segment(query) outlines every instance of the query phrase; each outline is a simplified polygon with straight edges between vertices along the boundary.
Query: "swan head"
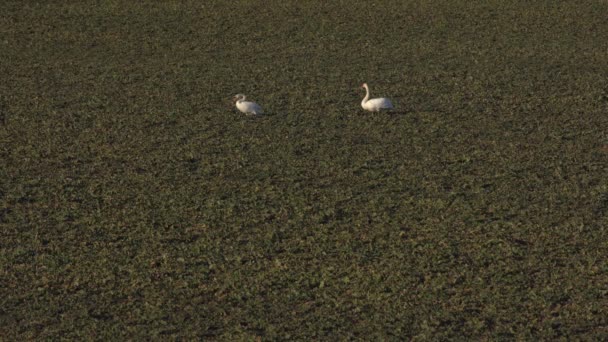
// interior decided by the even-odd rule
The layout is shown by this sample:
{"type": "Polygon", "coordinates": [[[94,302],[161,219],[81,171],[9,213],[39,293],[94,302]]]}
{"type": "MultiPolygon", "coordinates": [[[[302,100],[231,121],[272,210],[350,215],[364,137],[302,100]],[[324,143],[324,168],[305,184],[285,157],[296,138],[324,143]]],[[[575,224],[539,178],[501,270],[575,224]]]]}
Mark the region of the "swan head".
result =
{"type": "Polygon", "coordinates": [[[234,94],[233,101],[237,102],[243,100],[245,100],[245,95],[241,94],[236,94],[235,96],[234,94]]]}
{"type": "Polygon", "coordinates": [[[368,87],[367,83],[362,83],[361,86],[361,88],[366,89],[368,89],[368,87]]]}

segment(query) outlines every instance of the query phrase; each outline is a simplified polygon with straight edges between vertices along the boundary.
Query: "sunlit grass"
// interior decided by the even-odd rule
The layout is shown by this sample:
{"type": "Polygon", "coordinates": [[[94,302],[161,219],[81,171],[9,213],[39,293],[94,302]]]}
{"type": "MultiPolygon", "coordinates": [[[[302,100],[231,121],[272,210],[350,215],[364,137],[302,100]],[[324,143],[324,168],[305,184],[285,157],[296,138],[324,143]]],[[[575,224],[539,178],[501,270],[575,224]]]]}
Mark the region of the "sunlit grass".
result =
{"type": "Polygon", "coordinates": [[[607,166],[608,82],[606,3],[598,2],[433,2],[387,1],[370,2],[184,2],[6,3],[0,6],[0,161],[0,273],[0,337],[9,340],[95,337],[104,339],[195,338],[227,340],[338,339],[604,339],[608,334],[607,166]],[[373,95],[391,98],[398,113],[367,113],[360,108],[362,82],[369,82],[373,95]],[[240,92],[262,105],[269,115],[252,119],[236,111],[229,99],[240,92]]]}

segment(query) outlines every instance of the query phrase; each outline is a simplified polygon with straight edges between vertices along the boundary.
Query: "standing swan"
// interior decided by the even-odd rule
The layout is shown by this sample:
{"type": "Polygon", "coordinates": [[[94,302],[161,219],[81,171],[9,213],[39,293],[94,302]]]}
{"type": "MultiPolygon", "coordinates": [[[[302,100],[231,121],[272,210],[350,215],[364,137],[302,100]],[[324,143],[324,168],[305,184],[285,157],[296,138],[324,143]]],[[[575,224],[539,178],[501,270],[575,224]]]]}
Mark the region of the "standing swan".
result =
{"type": "Polygon", "coordinates": [[[236,108],[243,113],[256,115],[264,113],[263,109],[257,103],[248,101],[245,101],[246,97],[246,96],[242,94],[238,94],[233,97],[233,101],[236,101],[236,108]]]}
{"type": "Polygon", "coordinates": [[[369,99],[370,94],[368,84],[364,83],[360,86],[366,90],[366,95],[361,103],[362,108],[366,110],[374,112],[378,112],[382,110],[390,110],[394,108],[391,102],[388,98],[379,98],[369,99]]]}

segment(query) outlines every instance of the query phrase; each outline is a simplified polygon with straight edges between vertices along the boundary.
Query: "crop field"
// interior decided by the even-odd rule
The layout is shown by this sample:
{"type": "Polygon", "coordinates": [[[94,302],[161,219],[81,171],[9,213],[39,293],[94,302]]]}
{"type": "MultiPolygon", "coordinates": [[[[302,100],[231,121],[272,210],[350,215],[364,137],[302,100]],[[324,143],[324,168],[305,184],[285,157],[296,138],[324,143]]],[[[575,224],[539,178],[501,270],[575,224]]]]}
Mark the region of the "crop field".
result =
{"type": "Polygon", "coordinates": [[[256,341],[279,340],[608,340],[608,2],[600,0],[562,1],[467,0],[287,1],[6,1],[0,3],[0,340],[191,340],[256,341]],[[389,97],[398,109],[394,112],[368,113],[361,108],[362,83],[368,82],[373,97],[389,97]],[[263,106],[268,114],[255,117],[238,113],[230,99],[239,92],[263,106]]]}

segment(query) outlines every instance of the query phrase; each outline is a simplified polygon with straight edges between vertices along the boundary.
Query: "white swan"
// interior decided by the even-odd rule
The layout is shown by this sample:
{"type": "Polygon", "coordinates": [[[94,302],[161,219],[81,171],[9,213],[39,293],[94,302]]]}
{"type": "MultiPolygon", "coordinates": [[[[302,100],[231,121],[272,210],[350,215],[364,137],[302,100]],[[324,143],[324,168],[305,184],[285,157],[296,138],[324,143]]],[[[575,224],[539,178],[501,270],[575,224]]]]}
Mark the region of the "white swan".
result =
{"type": "Polygon", "coordinates": [[[263,114],[264,112],[261,106],[254,102],[249,101],[245,101],[246,97],[246,96],[242,94],[238,94],[233,97],[234,102],[235,100],[236,102],[236,108],[243,113],[247,114],[251,114],[255,115],[259,114],[263,114]]]}
{"type": "Polygon", "coordinates": [[[364,83],[360,86],[366,90],[366,95],[361,103],[362,108],[366,110],[374,112],[378,112],[382,110],[390,110],[394,108],[391,102],[388,98],[379,98],[369,99],[370,94],[368,84],[364,83]]]}

